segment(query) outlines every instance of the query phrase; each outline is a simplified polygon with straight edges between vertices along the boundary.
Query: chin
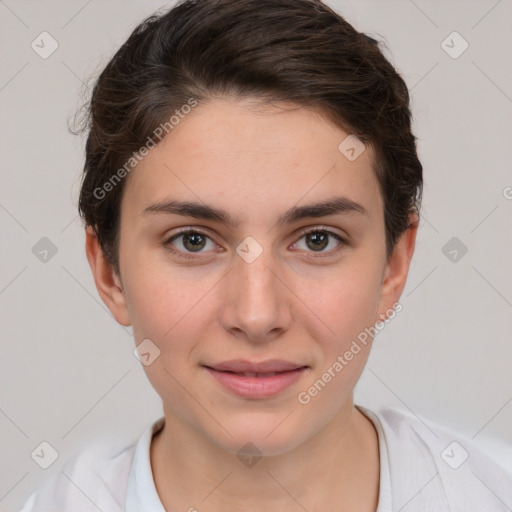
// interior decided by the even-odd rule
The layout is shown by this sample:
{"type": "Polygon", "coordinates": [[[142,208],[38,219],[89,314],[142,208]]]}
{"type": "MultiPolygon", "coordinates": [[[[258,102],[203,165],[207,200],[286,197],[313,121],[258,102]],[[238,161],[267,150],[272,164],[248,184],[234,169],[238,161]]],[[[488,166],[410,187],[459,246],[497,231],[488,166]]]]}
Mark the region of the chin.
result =
{"type": "Polygon", "coordinates": [[[284,420],[287,414],[280,414],[278,418],[270,415],[266,422],[261,418],[262,412],[247,415],[242,421],[231,421],[224,425],[231,436],[222,429],[208,435],[214,443],[222,449],[241,457],[246,451],[249,455],[270,456],[282,455],[292,450],[307,440],[309,436],[304,429],[304,424],[299,425],[291,417],[284,420]]]}

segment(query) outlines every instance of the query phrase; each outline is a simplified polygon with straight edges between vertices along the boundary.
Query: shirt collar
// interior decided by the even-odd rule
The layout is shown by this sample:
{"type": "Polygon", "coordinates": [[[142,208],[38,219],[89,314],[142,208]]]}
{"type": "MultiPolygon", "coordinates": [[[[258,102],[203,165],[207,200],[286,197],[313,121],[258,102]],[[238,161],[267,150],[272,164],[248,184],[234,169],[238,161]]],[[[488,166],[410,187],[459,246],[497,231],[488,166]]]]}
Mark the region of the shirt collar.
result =
{"type": "Polygon", "coordinates": [[[150,459],[150,448],[153,435],[159,431],[164,425],[165,417],[162,417],[150,425],[139,439],[135,447],[134,455],[128,479],[127,490],[124,510],[127,512],[166,512],[156,490],[150,459]]]}
{"type": "Polygon", "coordinates": [[[380,468],[379,483],[379,495],[377,511],[375,512],[392,512],[392,492],[390,472],[389,461],[389,452],[387,446],[385,433],[382,425],[376,413],[360,405],[355,405],[355,407],[371,421],[374,425],[378,435],[380,468]]]}

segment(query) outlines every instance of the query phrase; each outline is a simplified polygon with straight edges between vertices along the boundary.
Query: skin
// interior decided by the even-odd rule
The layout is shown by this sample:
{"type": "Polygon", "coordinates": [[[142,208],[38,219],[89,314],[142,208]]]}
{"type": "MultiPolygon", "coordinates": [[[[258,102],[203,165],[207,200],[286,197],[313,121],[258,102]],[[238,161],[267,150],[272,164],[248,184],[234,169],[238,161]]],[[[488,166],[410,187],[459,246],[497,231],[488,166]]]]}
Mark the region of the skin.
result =
{"type": "Polygon", "coordinates": [[[157,490],[167,510],[242,511],[348,510],[375,511],[378,501],[379,473],[378,437],[371,421],[353,406],[353,389],[364,368],[372,343],[368,343],[306,406],[297,397],[319,379],[349,347],[358,334],[389,314],[403,291],[414,247],[417,222],[401,236],[390,258],[386,259],[383,203],[373,166],[374,153],[369,145],[355,161],[349,161],[337,148],[348,134],[314,111],[287,105],[260,106],[254,101],[225,98],[198,105],[130,173],[122,198],[119,254],[120,276],[109,265],[91,229],[86,232],[86,252],[100,296],[121,325],[132,325],[136,344],[148,338],[161,350],[160,356],[143,369],[164,403],[165,427],[151,442],[151,461],[157,490]],[[254,361],[280,358],[310,366],[297,383],[273,398],[244,399],[226,390],[200,365],[239,358],[254,361]],[[160,213],[142,214],[149,205],[169,199],[195,201],[223,209],[240,222],[231,228],[222,222],[160,213]],[[277,225],[277,217],[290,208],[343,196],[361,205],[366,212],[346,212],[277,225]],[[345,238],[347,244],[330,237],[327,247],[318,248],[301,232],[320,226],[345,238]],[[238,245],[250,235],[264,250],[251,264],[235,253],[238,245]],[[168,242],[179,228],[193,227],[208,237],[197,253],[183,236],[168,242]],[[245,467],[235,454],[249,441],[264,455],[253,467],[245,467]],[[195,257],[189,260],[170,251],[170,247],[195,257]]]}

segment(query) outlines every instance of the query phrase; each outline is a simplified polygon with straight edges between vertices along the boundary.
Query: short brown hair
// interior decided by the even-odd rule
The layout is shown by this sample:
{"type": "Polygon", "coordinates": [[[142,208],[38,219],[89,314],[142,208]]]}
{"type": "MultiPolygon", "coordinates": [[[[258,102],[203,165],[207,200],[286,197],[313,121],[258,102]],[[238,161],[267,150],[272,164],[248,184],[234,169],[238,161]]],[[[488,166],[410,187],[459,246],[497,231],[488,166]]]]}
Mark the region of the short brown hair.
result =
{"type": "Polygon", "coordinates": [[[112,184],[111,178],[145,143],[158,126],[167,121],[174,112],[193,98],[200,103],[221,96],[256,97],[268,102],[283,101],[314,109],[373,148],[376,156],[374,165],[383,198],[387,253],[389,257],[398,238],[409,226],[411,212],[419,215],[422,187],[422,166],[416,153],[416,137],[412,134],[408,89],[403,79],[382,53],[375,39],[357,31],[343,18],[319,0],[185,0],[163,13],[156,13],[142,22],[109,62],[95,83],[84,127],[88,131],[85,162],[78,209],[86,225],[92,227],[110,264],[119,272],[118,249],[120,209],[124,180],[112,184]],[[110,179],[107,194],[97,194],[110,179]]]}

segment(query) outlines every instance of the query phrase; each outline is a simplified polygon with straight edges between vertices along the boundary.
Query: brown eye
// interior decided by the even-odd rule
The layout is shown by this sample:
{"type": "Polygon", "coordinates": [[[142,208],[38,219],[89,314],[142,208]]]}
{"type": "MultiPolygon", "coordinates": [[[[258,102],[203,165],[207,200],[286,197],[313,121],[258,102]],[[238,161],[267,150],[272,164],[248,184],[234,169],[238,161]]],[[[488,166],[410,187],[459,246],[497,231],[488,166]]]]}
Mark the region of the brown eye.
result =
{"type": "Polygon", "coordinates": [[[335,252],[344,245],[347,245],[346,241],[339,235],[333,232],[323,228],[315,228],[302,233],[300,240],[294,244],[294,248],[304,250],[310,252],[329,255],[328,254],[335,252]],[[329,246],[331,249],[326,250],[329,246]]]}
{"type": "Polygon", "coordinates": [[[329,242],[329,236],[327,233],[318,231],[319,232],[311,232],[306,235],[306,245],[314,251],[321,251],[327,247],[329,242]]]}
{"type": "Polygon", "coordinates": [[[193,258],[193,253],[200,255],[216,248],[216,244],[212,241],[210,237],[203,233],[197,230],[187,229],[188,230],[183,230],[169,238],[164,244],[170,251],[176,254],[180,257],[189,258],[193,258]]]}
{"type": "Polygon", "coordinates": [[[183,238],[183,246],[188,250],[193,252],[200,251],[205,246],[206,242],[206,237],[203,237],[200,233],[193,232],[180,235],[184,237],[183,238]]]}

